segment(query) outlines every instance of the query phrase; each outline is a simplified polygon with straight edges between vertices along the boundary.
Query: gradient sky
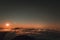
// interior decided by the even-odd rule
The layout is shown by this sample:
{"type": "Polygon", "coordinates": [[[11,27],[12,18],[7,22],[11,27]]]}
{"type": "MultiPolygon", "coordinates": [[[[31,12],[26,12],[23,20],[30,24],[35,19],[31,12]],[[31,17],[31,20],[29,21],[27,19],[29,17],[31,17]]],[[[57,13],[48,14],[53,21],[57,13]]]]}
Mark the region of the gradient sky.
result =
{"type": "Polygon", "coordinates": [[[28,22],[32,23],[36,23],[34,22],[38,23],[42,23],[41,22],[45,23],[54,22],[60,22],[60,2],[58,1],[47,1],[49,0],[45,1],[47,0],[42,1],[44,0],[38,1],[39,0],[31,1],[21,1],[13,0],[15,1],[11,0],[13,1],[9,0],[11,1],[7,0],[9,1],[0,1],[0,23],[4,21],[8,21],[7,20],[15,22],[24,23],[30,23],[28,22]]]}

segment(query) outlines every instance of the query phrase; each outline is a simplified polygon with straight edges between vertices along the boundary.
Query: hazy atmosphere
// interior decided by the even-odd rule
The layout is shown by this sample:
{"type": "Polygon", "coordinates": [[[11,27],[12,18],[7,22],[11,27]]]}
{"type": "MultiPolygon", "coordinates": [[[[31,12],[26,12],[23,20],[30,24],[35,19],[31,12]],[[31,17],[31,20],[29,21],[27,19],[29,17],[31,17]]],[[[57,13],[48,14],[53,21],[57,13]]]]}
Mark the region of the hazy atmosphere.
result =
{"type": "Polygon", "coordinates": [[[10,20],[8,21],[21,22],[19,23],[23,22],[21,23],[30,22],[39,22],[37,23],[43,22],[47,22],[45,23],[50,22],[60,22],[60,14],[59,9],[60,11],[59,2],[57,1],[51,1],[53,2],[49,1],[42,1],[44,0],[40,1],[19,1],[15,0],[13,1],[9,0],[11,1],[0,1],[0,5],[1,3],[0,8],[0,12],[1,10],[0,15],[0,22],[6,21],[10,20]]]}
{"type": "Polygon", "coordinates": [[[60,2],[56,0],[18,0],[20,1],[16,0],[3,0],[1,1],[0,2],[0,40],[60,40],[60,2]]]}

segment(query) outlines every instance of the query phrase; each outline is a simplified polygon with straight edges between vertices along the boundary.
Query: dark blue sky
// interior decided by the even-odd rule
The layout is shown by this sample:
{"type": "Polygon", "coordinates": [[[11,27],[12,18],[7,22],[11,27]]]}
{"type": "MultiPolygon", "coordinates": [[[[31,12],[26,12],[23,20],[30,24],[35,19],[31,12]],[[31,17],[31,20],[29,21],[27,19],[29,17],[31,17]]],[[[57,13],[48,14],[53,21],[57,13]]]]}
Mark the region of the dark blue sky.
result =
{"type": "Polygon", "coordinates": [[[27,22],[31,22],[35,23],[36,21],[38,23],[43,22],[47,22],[45,23],[50,22],[60,22],[60,5],[59,1],[52,1],[54,0],[50,1],[46,0],[42,1],[44,0],[40,1],[37,0],[33,1],[20,1],[14,0],[16,1],[11,0],[13,1],[9,0],[11,1],[7,0],[9,1],[0,1],[0,5],[1,3],[0,8],[0,22],[2,22],[6,20],[10,20],[16,22],[26,23],[27,22]]]}

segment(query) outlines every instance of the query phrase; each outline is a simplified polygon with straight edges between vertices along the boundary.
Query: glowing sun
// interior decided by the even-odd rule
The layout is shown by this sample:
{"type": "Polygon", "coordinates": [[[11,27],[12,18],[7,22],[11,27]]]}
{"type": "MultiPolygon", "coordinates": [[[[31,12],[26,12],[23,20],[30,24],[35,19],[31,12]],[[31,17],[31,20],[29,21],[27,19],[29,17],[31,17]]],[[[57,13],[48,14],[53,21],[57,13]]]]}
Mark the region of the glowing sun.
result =
{"type": "Polygon", "coordinates": [[[10,26],[11,25],[7,23],[6,26],[10,26]]]}

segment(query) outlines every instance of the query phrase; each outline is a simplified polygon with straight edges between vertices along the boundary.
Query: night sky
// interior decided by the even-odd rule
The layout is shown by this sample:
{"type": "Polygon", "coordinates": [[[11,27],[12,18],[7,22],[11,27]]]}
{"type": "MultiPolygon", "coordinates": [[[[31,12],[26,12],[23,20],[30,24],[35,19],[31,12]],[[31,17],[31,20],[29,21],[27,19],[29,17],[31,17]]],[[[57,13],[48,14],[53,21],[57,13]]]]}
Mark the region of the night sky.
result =
{"type": "Polygon", "coordinates": [[[60,2],[58,1],[54,1],[52,0],[53,1],[49,0],[51,1],[46,0],[48,1],[44,0],[39,1],[41,0],[37,1],[39,0],[30,1],[32,0],[28,1],[24,0],[21,1],[15,0],[10,1],[12,0],[8,1],[10,0],[6,1],[0,1],[0,23],[6,21],[10,20],[8,21],[10,21],[22,23],[49,23],[56,22],[60,22],[60,2]]]}

